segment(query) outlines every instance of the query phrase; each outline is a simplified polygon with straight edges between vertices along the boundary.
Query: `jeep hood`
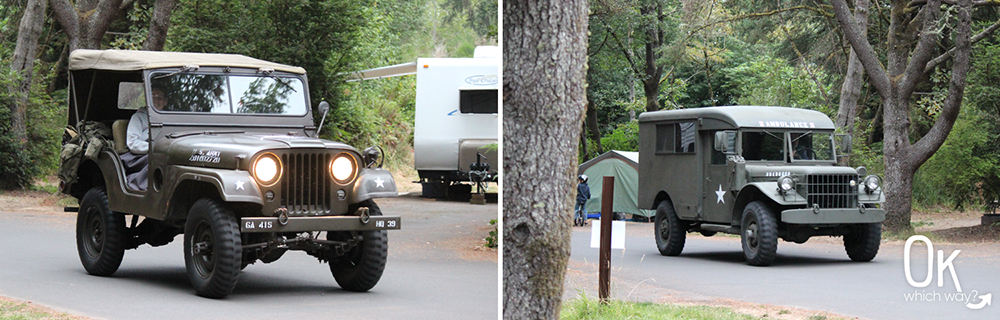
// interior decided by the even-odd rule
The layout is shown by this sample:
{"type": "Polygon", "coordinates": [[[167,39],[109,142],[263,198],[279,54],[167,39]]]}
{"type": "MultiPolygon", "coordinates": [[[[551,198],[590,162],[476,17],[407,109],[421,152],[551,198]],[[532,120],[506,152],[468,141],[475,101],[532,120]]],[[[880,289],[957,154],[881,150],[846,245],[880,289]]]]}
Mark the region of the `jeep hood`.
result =
{"type": "MultiPolygon", "coordinates": [[[[193,133],[176,133],[160,139],[166,142],[167,158],[167,164],[223,168],[238,168],[245,169],[248,163],[255,154],[265,150],[276,150],[299,149],[308,150],[325,149],[350,151],[356,153],[357,149],[345,144],[322,139],[300,136],[246,133],[219,133],[207,134],[203,132],[193,133]]],[[[159,142],[156,147],[162,147],[159,142]]]]}
{"type": "Polygon", "coordinates": [[[849,167],[824,165],[816,166],[790,165],[753,165],[747,164],[746,171],[752,181],[773,181],[784,175],[796,175],[803,179],[805,175],[825,174],[857,174],[856,169],[849,167]]]}

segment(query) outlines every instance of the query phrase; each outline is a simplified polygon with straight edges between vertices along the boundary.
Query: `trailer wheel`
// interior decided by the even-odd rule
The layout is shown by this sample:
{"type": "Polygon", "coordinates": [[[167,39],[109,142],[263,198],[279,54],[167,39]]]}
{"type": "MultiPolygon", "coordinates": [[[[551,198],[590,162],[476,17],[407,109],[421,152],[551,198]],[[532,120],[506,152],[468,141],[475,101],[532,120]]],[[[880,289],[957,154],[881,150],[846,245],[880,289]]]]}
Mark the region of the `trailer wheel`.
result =
{"type": "Polygon", "coordinates": [[[753,201],[746,206],[743,213],[741,227],[741,239],[743,251],[746,259],[751,265],[758,266],[766,266],[771,264],[775,257],[776,253],[778,234],[777,223],[773,211],[764,203],[760,201],[753,201]]]}
{"type": "MultiPolygon", "coordinates": [[[[382,276],[387,260],[388,242],[386,230],[361,231],[362,241],[343,256],[330,261],[330,270],[336,281],[343,289],[348,291],[363,292],[368,291],[376,285],[382,276]]],[[[369,207],[369,216],[382,216],[381,211],[374,201],[368,200],[349,207],[349,212],[354,212],[360,207],[369,207]]],[[[327,239],[334,241],[342,241],[356,235],[356,231],[348,232],[328,232],[327,239]]]]}
{"type": "Polygon", "coordinates": [[[661,255],[670,256],[678,256],[682,251],[685,243],[686,231],[686,223],[678,218],[671,202],[667,200],[663,200],[659,204],[656,211],[654,228],[657,247],[661,255]]]}
{"type": "Polygon", "coordinates": [[[242,265],[242,241],[236,217],[218,200],[210,198],[202,198],[194,203],[190,210],[185,224],[184,239],[185,262],[188,276],[198,295],[210,298],[223,298],[230,294],[236,286],[242,265]]]}
{"type": "Polygon", "coordinates": [[[844,245],[847,253],[851,260],[859,262],[866,262],[870,261],[876,256],[879,249],[881,238],[881,223],[871,223],[869,224],[860,224],[851,226],[848,234],[844,235],[844,245]]]}
{"type": "Polygon", "coordinates": [[[122,262],[125,249],[124,243],[125,223],[124,215],[110,210],[107,196],[103,187],[95,187],[86,192],[81,201],[77,219],[76,232],[77,247],[82,264],[89,274],[100,276],[109,276],[116,272],[122,262]]]}

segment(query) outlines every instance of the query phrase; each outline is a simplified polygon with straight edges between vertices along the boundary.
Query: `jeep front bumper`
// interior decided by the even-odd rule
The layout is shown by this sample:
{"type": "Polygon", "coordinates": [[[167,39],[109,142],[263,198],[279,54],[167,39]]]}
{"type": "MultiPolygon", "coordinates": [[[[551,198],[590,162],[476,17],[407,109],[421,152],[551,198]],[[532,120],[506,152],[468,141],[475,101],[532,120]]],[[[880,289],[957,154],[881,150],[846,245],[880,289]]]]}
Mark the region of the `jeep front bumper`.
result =
{"type": "Polygon", "coordinates": [[[781,211],[781,221],[790,224],[843,224],[866,223],[877,223],[885,220],[885,210],[877,208],[858,208],[830,209],[822,209],[816,210],[809,208],[803,209],[792,209],[781,211]]]}
{"type": "Polygon", "coordinates": [[[345,216],[321,216],[299,217],[241,217],[240,227],[242,233],[296,232],[311,231],[357,231],[380,230],[400,230],[400,216],[361,216],[347,215],[345,216]]]}

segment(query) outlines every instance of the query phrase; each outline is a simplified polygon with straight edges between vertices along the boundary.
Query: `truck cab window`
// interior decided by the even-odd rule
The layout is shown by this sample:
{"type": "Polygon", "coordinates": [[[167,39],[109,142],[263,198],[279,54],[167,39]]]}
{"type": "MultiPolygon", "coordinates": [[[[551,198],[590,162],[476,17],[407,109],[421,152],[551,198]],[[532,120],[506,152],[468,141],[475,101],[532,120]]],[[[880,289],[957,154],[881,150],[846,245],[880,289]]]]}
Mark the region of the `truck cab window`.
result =
{"type": "Polygon", "coordinates": [[[779,131],[761,131],[757,132],[743,132],[742,146],[743,156],[747,161],[784,161],[784,133],[779,131]]]}

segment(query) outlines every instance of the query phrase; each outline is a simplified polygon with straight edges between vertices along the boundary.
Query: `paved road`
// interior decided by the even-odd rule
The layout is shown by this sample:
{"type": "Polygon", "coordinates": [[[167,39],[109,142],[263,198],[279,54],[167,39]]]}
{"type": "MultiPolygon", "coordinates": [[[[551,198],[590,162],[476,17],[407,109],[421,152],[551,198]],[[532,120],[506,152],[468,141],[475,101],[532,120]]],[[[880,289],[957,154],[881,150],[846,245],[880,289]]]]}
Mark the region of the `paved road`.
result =
{"type": "Polygon", "coordinates": [[[127,251],[120,269],[110,278],[86,275],[77,255],[74,234],[75,214],[54,213],[50,214],[0,212],[0,295],[41,303],[62,311],[90,317],[114,319],[195,319],[224,318],[319,319],[335,318],[356,319],[495,319],[498,311],[498,267],[494,252],[472,250],[473,243],[487,234],[487,220],[497,218],[497,204],[481,206],[458,203],[428,201],[417,198],[406,197],[379,201],[384,213],[402,215],[403,230],[389,232],[390,246],[387,267],[378,285],[370,293],[345,292],[337,286],[326,265],[301,252],[290,252],[275,263],[250,265],[241,275],[235,291],[223,301],[196,297],[186,276],[182,251],[182,241],[176,240],[167,246],[152,248],[147,245],[127,251]]]}
{"type": "MultiPolygon", "coordinates": [[[[970,310],[964,303],[940,301],[957,292],[947,269],[943,287],[937,287],[937,268],[930,286],[917,289],[908,284],[904,271],[904,245],[898,241],[883,244],[878,256],[870,263],[857,263],[850,261],[838,239],[827,238],[816,243],[812,240],[802,245],[786,242],[779,242],[777,258],[770,267],[752,267],[743,258],[739,238],[714,236],[709,238],[689,233],[682,255],[675,257],[659,256],[652,235],[652,224],[628,223],[625,250],[612,250],[612,294],[613,298],[646,301],[709,301],[718,297],[756,303],[797,307],[871,319],[1000,319],[1000,254],[1000,244],[934,244],[934,251],[943,250],[945,260],[956,250],[963,250],[952,260],[964,294],[968,294],[975,290],[980,296],[991,292],[994,304],[979,310],[970,310]],[[907,301],[906,294],[929,293],[923,301],[907,301]]],[[[572,239],[572,255],[564,298],[578,298],[581,291],[592,298],[596,296],[598,250],[590,248],[590,226],[574,228],[572,239]]],[[[924,281],[927,273],[927,249],[920,241],[911,248],[911,271],[916,282],[924,281]]],[[[973,305],[981,299],[973,299],[973,305]]]]}

